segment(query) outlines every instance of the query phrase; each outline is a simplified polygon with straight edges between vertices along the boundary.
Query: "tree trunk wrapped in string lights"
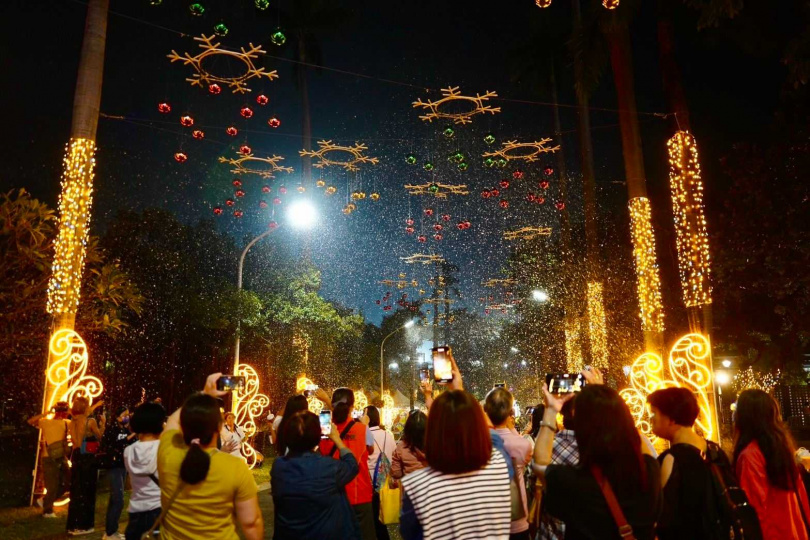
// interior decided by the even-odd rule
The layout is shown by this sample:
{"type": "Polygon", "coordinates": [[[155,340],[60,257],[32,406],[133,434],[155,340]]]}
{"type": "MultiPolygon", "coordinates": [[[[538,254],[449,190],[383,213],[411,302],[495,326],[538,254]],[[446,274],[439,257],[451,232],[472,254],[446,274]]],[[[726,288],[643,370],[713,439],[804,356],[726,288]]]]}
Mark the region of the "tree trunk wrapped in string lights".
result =
{"type": "Polygon", "coordinates": [[[685,305],[689,308],[710,304],[712,291],[710,283],[711,268],[709,246],[703,199],[703,187],[695,138],[688,131],[678,131],[667,143],[670,168],[670,181],[680,276],[685,305]]]}
{"type": "Polygon", "coordinates": [[[588,315],[589,335],[591,350],[591,359],[593,366],[602,369],[608,368],[606,317],[604,308],[603,291],[602,283],[598,282],[589,282],[587,285],[587,301],[588,315]]]}
{"type": "Polygon", "coordinates": [[[631,222],[631,234],[637,280],[637,288],[642,326],[645,335],[662,333],[664,329],[664,319],[660,283],[659,270],[656,260],[655,241],[651,219],[651,209],[649,200],[645,197],[637,197],[630,200],[629,207],[631,222]]]}
{"type": "Polygon", "coordinates": [[[570,373],[579,373],[583,368],[583,361],[581,337],[582,320],[573,313],[570,317],[566,317],[564,330],[565,338],[566,360],[566,371],[570,373]]]}

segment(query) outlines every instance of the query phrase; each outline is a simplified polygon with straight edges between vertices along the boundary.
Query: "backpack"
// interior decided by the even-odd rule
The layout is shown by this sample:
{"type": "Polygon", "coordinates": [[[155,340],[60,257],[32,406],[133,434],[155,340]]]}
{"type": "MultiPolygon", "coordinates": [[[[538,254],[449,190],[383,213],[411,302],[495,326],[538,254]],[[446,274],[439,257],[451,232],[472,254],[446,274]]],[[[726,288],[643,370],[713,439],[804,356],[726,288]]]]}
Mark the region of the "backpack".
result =
{"type": "Polygon", "coordinates": [[[704,516],[707,530],[711,531],[712,537],[721,540],[762,540],[763,536],[755,508],[751,506],[743,489],[740,487],[727,456],[717,444],[707,440],[706,461],[709,466],[711,474],[708,489],[708,501],[715,501],[713,505],[709,504],[704,516]]]}
{"type": "MultiPolygon", "coordinates": [[[[382,486],[387,484],[387,481],[390,474],[391,465],[390,461],[384,451],[375,440],[375,444],[379,450],[380,454],[375,465],[374,475],[372,481],[375,492],[379,493],[382,486]]],[[[387,437],[387,432],[385,432],[384,447],[387,437]]]]}

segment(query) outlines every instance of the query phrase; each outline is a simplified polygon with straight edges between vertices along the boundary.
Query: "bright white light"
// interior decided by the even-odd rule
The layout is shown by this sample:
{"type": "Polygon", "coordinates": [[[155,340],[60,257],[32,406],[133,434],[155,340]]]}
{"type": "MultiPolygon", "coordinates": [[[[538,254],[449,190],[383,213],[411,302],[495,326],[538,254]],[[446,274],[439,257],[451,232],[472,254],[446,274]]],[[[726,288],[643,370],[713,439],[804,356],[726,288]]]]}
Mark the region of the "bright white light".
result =
{"type": "Polygon", "coordinates": [[[527,364],[526,360],[523,360],[521,363],[522,366],[526,366],[527,364]]]}
{"type": "Polygon", "coordinates": [[[503,366],[504,368],[508,368],[508,363],[504,363],[503,366]]]}
{"type": "Polygon", "coordinates": [[[722,361],[722,366],[725,368],[730,368],[731,366],[731,361],[727,359],[722,361]]]}
{"type": "Polygon", "coordinates": [[[411,320],[407,322],[404,325],[405,328],[409,328],[413,326],[415,326],[414,325],[416,321],[415,320],[411,320]]]}
{"type": "Polygon", "coordinates": [[[626,377],[630,377],[629,376],[631,372],[631,366],[626,365],[622,367],[623,371],[623,372],[626,377]]]}
{"type": "Polygon", "coordinates": [[[389,364],[389,368],[393,370],[397,370],[399,367],[398,363],[396,362],[392,362],[389,364]]]}
{"type": "Polygon", "coordinates": [[[719,371],[715,373],[715,379],[718,384],[723,385],[727,384],[728,383],[730,379],[728,374],[724,371],[719,371]]]}
{"type": "Polygon", "coordinates": [[[306,229],[311,228],[315,223],[317,219],[317,211],[310,201],[306,199],[294,201],[289,207],[287,213],[288,220],[295,228],[306,229]]]}
{"type": "Polygon", "coordinates": [[[533,290],[531,294],[532,294],[532,299],[535,301],[542,303],[548,301],[549,297],[547,293],[545,291],[541,290],[533,290]]]}
{"type": "Polygon", "coordinates": [[[513,347],[510,348],[511,352],[513,353],[517,353],[519,352],[519,348],[518,350],[517,348],[513,346],[513,347]]]}

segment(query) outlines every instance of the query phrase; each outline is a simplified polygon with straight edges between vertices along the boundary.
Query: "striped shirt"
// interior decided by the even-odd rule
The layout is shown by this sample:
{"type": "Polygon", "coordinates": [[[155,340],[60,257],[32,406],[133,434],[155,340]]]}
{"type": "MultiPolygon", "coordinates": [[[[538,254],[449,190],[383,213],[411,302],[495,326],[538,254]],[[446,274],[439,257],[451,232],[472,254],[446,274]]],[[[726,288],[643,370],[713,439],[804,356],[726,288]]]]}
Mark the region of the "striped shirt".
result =
{"type": "Polygon", "coordinates": [[[414,472],[404,477],[402,483],[405,494],[410,500],[422,529],[424,540],[452,538],[458,540],[508,539],[510,534],[510,482],[506,463],[501,452],[494,448],[490,460],[481,470],[458,474],[443,474],[429,467],[414,472]]]}

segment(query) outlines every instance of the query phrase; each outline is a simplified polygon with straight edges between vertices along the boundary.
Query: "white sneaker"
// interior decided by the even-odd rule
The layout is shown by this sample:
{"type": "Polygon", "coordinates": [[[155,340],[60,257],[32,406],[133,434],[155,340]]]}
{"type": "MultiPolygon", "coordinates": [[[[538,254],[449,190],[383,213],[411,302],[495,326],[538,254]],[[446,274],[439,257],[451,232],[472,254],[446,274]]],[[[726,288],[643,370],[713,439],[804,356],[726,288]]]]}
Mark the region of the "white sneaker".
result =
{"type": "Polygon", "coordinates": [[[44,513],[43,516],[45,518],[55,518],[59,517],[54,513],[52,512],[50,513],[44,513]]]}
{"type": "Polygon", "coordinates": [[[94,532],[94,528],[90,528],[92,529],[80,530],[76,530],[68,531],[68,535],[71,536],[81,536],[91,534],[94,532]]]}

